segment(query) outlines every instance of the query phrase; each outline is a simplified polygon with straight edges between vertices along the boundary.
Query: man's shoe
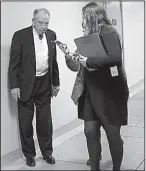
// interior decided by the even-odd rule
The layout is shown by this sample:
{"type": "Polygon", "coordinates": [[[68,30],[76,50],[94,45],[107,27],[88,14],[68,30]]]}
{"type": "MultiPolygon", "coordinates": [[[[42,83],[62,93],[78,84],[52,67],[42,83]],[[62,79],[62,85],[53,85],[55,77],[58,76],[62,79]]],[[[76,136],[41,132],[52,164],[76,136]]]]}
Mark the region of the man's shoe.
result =
{"type": "Polygon", "coordinates": [[[32,157],[28,158],[26,158],[26,165],[31,166],[29,167],[34,167],[36,164],[35,159],[32,157]]]}
{"type": "Polygon", "coordinates": [[[55,164],[55,160],[52,155],[47,155],[49,156],[43,156],[43,158],[47,163],[51,164],[55,164]]]}
{"type": "Polygon", "coordinates": [[[87,165],[88,165],[92,164],[90,163],[90,159],[87,160],[87,165]]]}
{"type": "MultiPolygon", "coordinates": [[[[89,158],[87,161],[87,165],[91,165],[90,160],[89,158]]],[[[100,161],[102,158],[102,154],[100,157],[100,161]]]]}

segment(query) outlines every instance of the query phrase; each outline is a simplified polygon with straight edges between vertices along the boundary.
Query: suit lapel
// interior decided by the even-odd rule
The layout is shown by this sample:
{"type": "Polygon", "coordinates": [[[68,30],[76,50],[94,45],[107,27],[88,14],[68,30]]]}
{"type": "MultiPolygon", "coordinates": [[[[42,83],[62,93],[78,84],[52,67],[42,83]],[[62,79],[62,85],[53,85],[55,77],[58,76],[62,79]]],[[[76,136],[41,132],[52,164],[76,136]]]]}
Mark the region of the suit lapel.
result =
{"type": "Polygon", "coordinates": [[[47,29],[47,32],[45,33],[48,45],[48,51],[49,61],[48,59],[49,65],[50,65],[52,58],[52,56],[51,53],[52,55],[51,50],[52,49],[51,46],[52,46],[51,39],[51,35],[49,31],[47,29]]]}
{"type": "Polygon", "coordinates": [[[33,26],[29,27],[28,35],[29,33],[28,37],[29,41],[27,42],[29,45],[30,49],[30,53],[32,64],[34,68],[35,71],[36,69],[36,65],[35,52],[34,38],[33,35],[33,27],[31,27],[33,26]]]}

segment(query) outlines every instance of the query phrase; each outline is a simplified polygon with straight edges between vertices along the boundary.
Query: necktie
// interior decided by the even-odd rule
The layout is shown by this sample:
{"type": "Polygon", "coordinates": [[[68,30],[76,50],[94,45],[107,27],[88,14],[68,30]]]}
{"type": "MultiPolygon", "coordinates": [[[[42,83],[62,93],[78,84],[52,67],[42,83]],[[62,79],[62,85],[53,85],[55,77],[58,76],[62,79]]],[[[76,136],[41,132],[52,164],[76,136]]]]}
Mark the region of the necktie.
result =
{"type": "Polygon", "coordinates": [[[41,34],[39,34],[39,39],[42,40],[43,39],[43,35],[41,34]]]}

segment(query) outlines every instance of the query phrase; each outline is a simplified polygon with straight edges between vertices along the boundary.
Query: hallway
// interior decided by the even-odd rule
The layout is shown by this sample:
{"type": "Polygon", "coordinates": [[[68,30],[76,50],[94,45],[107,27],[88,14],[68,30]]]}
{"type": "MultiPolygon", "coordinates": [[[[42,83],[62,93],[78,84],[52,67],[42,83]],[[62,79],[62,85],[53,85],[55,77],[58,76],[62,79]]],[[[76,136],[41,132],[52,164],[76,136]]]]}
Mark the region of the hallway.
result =
{"type": "MultiPolygon", "coordinates": [[[[50,165],[45,163],[40,154],[39,149],[37,152],[36,161],[36,165],[33,169],[25,165],[25,160],[23,159],[19,160],[11,165],[1,169],[3,170],[7,169],[12,170],[65,170],[90,170],[90,167],[86,165],[86,160],[88,159],[88,155],[87,150],[85,137],[83,131],[83,123],[78,120],[72,124],[76,125],[75,129],[70,131],[69,134],[66,134],[56,141],[55,140],[55,131],[54,134],[54,152],[53,154],[56,159],[56,165],[50,165]]],[[[129,122],[128,126],[122,128],[121,134],[124,141],[124,157],[122,165],[122,170],[128,169],[133,170],[144,170],[144,91],[141,92],[132,97],[129,101],[129,122]]],[[[103,158],[101,161],[101,169],[106,170],[112,170],[112,164],[107,141],[104,131],[102,129],[102,154],[103,158]]]]}

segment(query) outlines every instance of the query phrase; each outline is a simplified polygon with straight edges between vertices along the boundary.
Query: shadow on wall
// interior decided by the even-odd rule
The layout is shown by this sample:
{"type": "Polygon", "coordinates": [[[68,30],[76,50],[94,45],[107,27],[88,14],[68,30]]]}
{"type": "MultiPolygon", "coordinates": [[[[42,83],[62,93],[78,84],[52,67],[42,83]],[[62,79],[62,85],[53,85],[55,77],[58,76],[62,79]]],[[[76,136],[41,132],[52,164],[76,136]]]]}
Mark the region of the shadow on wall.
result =
{"type": "MultiPolygon", "coordinates": [[[[13,117],[16,116],[18,120],[18,112],[17,107],[17,103],[13,98],[11,94],[11,91],[9,81],[9,76],[7,71],[7,83],[8,97],[9,108],[11,112],[10,113],[13,117]]],[[[8,56],[10,56],[10,47],[5,47],[7,48],[6,51],[8,51],[8,56]]],[[[9,61],[8,59],[8,63],[9,65],[9,61]]]]}
{"type": "MultiPolygon", "coordinates": [[[[18,133],[19,135],[19,125],[18,116],[18,112],[17,103],[13,97],[12,98],[11,91],[9,81],[9,76],[7,71],[7,85],[8,99],[8,105],[11,117],[14,118],[15,118],[15,119],[17,123],[17,127],[18,133]]],[[[8,51],[8,56],[10,56],[10,47],[6,47],[6,51],[8,51]]],[[[19,141],[19,145],[20,143],[20,136],[18,136],[19,140],[18,138],[19,141]]],[[[8,59],[8,63],[9,65],[9,61],[8,59]]]]}

